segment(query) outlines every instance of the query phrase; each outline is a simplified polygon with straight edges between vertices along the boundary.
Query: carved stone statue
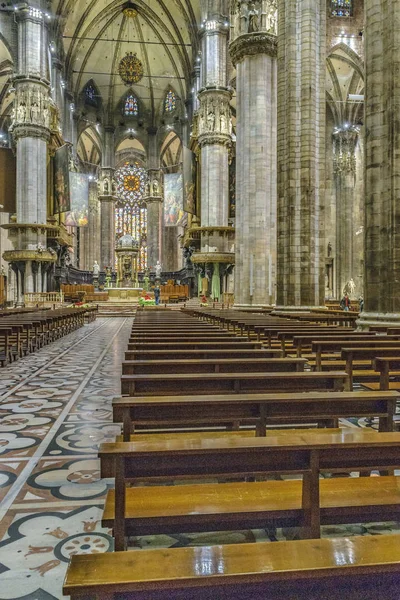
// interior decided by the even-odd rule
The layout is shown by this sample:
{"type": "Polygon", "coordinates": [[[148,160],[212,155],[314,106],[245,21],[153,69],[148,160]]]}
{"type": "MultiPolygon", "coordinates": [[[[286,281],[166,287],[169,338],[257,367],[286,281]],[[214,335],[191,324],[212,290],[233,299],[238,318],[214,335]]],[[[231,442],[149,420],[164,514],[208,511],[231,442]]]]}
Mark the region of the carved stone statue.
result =
{"type": "Polygon", "coordinates": [[[162,270],[162,266],[158,260],[157,263],[155,267],[155,270],[156,278],[160,278],[161,276],[162,270]]]}
{"type": "Polygon", "coordinates": [[[23,103],[21,103],[17,110],[18,122],[22,123],[25,122],[26,118],[26,105],[23,103]]]}
{"type": "Polygon", "coordinates": [[[209,132],[214,132],[215,128],[215,113],[211,109],[208,113],[207,117],[208,129],[209,132]]]}
{"type": "Polygon", "coordinates": [[[108,179],[105,179],[104,182],[104,194],[108,194],[109,192],[109,184],[108,179]]]}
{"type": "Polygon", "coordinates": [[[48,128],[50,125],[50,116],[49,107],[47,104],[44,106],[43,113],[43,125],[48,128]]]}
{"type": "Polygon", "coordinates": [[[201,112],[199,116],[199,134],[201,134],[204,132],[205,120],[203,112],[201,112]]]}
{"type": "Polygon", "coordinates": [[[240,3],[240,33],[247,33],[249,29],[248,23],[249,17],[248,2],[242,0],[240,3]]]}
{"type": "Polygon", "coordinates": [[[33,124],[39,124],[39,114],[40,110],[38,105],[36,102],[32,104],[30,114],[30,119],[33,124]]]}
{"type": "Polygon", "coordinates": [[[352,297],[354,294],[356,286],[354,281],[353,278],[350,278],[350,279],[345,285],[343,289],[343,295],[348,294],[349,297],[352,297]]]}
{"type": "Polygon", "coordinates": [[[222,107],[221,109],[220,114],[220,129],[222,133],[227,133],[228,129],[227,123],[227,119],[225,111],[222,107]]]}
{"type": "Polygon", "coordinates": [[[98,277],[100,273],[100,267],[96,260],[95,259],[93,266],[93,275],[94,277],[98,277]]]}
{"type": "Polygon", "coordinates": [[[249,33],[258,32],[259,30],[259,13],[254,3],[255,2],[251,3],[250,8],[248,14],[248,31],[249,33]]]}
{"type": "Polygon", "coordinates": [[[157,179],[153,180],[153,194],[154,196],[158,196],[159,194],[159,185],[157,179]]]}
{"type": "Polygon", "coordinates": [[[145,195],[146,197],[150,197],[150,182],[148,181],[146,182],[145,191],[145,195]]]}
{"type": "Polygon", "coordinates": [[[116,196],[117,194],[117,184],[115,180],[112,180],[112,192],[113,196],[116,196]]]}

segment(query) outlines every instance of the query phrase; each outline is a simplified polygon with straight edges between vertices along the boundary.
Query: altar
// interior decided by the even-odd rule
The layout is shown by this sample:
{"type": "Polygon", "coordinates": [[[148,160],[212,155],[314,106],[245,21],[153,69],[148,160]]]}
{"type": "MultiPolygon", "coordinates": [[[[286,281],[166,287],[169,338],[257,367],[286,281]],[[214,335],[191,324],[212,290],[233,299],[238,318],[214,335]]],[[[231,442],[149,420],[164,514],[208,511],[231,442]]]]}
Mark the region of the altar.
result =
{"type": "Polygon", "coordinates": [[[125,302],[129,301],[137,303],[139,302],[139,299],[143,291],[143,288],[109,288],[105,291],[107,291],[109,296],[109,300],[115,302],[125,302]]]}

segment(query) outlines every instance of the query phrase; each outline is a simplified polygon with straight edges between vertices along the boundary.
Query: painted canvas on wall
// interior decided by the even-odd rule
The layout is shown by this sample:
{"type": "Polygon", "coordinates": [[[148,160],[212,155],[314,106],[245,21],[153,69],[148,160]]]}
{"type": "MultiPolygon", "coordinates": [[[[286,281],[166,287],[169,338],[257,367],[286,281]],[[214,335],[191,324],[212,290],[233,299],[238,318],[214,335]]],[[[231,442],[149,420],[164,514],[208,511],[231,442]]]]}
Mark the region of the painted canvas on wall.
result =
{"type": "Polygon", "coordinates": [[[69,145],[64,145],[55,152],[54,163],[54,214],[64,213],[70,210],[70,192],[69,169],[69,145]]]}
{"type": "Polygon", "coordinates": [[[181,224],[184,216],[183,203],[183,178],[181,173],[176,173],[172,174],[165,174],[164,179],[164,190],[165,194],[164,207],[164,222],[165,226],[176,226],[181,224]]]}
{"type": "Polygon", "coordinates": [[[196,161],[194,153],[189,149],[184,146],[183,149],[183,183],[184,187],[183,208],[185,212],[195,215],[196,213],[196,161]]]}
{"type": "Polygon", "coordinates": [[[67,214],[65,224],[72,227],[84,227],[88,225],[88,210],[89,188],[89,179],[87,174],[78,173],[76,172],[70,172],[71,209],[67,214]]]}

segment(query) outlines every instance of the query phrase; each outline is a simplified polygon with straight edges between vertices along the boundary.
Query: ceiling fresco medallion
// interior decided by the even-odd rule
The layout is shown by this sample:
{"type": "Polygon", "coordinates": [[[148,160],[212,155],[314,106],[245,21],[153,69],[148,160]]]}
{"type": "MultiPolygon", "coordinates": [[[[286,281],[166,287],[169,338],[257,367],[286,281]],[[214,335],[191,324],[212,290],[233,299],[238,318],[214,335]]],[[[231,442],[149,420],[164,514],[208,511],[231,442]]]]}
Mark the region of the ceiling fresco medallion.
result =
{"type": "Polygon", "coordinates": [[[141,62],[138,58],[136,53],[128,52],[124,58],[120,61],[119,66],[119,74],[122,80],[126,85],[130,85],[139,82],[142,78],[144,73],[143,66],[141,62]]]}

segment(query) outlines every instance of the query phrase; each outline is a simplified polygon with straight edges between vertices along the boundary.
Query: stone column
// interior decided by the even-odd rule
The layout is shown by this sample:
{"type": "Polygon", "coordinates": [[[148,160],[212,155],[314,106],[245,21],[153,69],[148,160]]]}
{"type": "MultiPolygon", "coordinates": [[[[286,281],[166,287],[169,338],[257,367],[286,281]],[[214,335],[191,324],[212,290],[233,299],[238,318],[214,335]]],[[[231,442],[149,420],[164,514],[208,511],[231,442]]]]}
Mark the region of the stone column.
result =
{"type": "Polygon", "coordinates": [[[61,131],[64,132],[65,107],[64,88],[62,76],[62,70],[63,66],[62,63],[58,57],[52,55],[52,96],[53,100],[57,107],[60,117],[60,121],[61,131]]]}
{"type": "Polygon", "coordinates": [[[400,217],[400,51],[400,0],[366,0],[364,5],[365,13],[365,72],[366,76],[365,121],[366,140],[365,145],[366,176],[365,185],[365,299],[364,312],[361,317],[361,326],[366,327],[373,324],[400,324],[400,265],[399,261],[400,245],[399,227],[400,217]]]}
{"type": "Polygon", "coordinates": [[[277,44],[276,27],[277,9],[275,0],[259,3],[255,14],[244,19],[239,7],[231,17],[235,39],[230,43],[230,54],[236,69],[237,108],[236,177],[235,306],[260,306],[275,302],[276,237],[276,199],[277,87],[277,44]]]}
{"type": "Polygon", "coordinates": [[[324,306],[325,277],[324,272],[324,211],[325,157],[326,63],[326,0],[278,0],[278,212],[277,303],[280,309],[298,310],[324,306]]]}
{"type": "MultiPolygon", "coordinates": [[[[333,138],[334,150],[334,167],[336,195],[336,298],[341,298],[348,282],[357,280],[358,270],[356,265],[354,248],[355,244],[354,212],[355,196],[356,161],[355,152],[358,136],[357,128],[349,127],[334,132],[333,138]]],[[[355,290],[350,294],[353,300],[361,294],[362,290],[355,290]]]]}
{"type": "Polygon", "coordinates": [[[98,190],[96,182],[93,181],[89,183],[89,206],[88,243],[88,269],[91,271],[95,260],[100,264],[101,260],[100,245],[100,229],[101,225],[100,216],[100,205],[98,197],[98,190]]]}
{"type": "Polygon", "coordinates": [[[231,131],[231,117],[230,102],[232,93],[227,84],[227,41],[229,29],[224,3],[202,1],[204,19],[202,25],[203,30],[201,40],[202,47],[201,88],[198,95],[199,103],[196,133],[200,149],[201,177],[201,251],[192,255],[193,264],[201,264],[204,270],[207,264],[234,262],[234,255],[229,245],[227,232],[229,212],[229,151],[232,142],[231,131]]]}
{"type": "Polygon", "coordinates": [[[34,292],[38,287],[38,269],[32,269],[32,262],[54,262],[55,258],[47,249],[47,144],[50,138],[50,125],[51,111],[54,107],[50,97],[50,87],[47,58],[47,27],[44,22],[44,15],[38,2],[17,11],[18,33],[18,72],[14,79],[15,94],[11,130],[16,147],[17,165],[17,221],[4,226],[8,230],[14,249],[4,253],[4,259],[17,266],[21,279],[19,287],[19,302],[23,301],[22,293],[34,292]]]}
{"type": "Polygon", "coordinates": [[[161,169],[148,169],[148,183],[146,187],[146,196],[144,199],[147,205],[147,220],[148,224],[147,241],[147,263],[150,269],[154,270],[158,260],[162,265],[162,261],[163,219],[163,173],[161,169]]]}
{"type": "Polygon", "coordinates": [[[115,149],[114,136],[114,127],[106,126],[104,134],[104,150],[102,160],[102,166],[99,185],[101,212],[101,261],[100,265],[102,271],[107,267],[111,267],[114,271],[115,263],[115,216],[116,190],[116,184],[114,180],[115,149]]]}
{"type": "Polygon", "coordinates": [[[160,151],[158,144],[157,135],[158,129],[151,127],[148,130],[148,178],[144,200],[147,206],[147,266],[153,272],[158,261],[163,264],[162,256],[163,248],[163,235],[164,231],[163,216],[164,184],[163,173],[160,167],[160,151]]]}

